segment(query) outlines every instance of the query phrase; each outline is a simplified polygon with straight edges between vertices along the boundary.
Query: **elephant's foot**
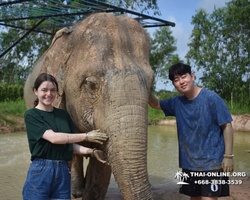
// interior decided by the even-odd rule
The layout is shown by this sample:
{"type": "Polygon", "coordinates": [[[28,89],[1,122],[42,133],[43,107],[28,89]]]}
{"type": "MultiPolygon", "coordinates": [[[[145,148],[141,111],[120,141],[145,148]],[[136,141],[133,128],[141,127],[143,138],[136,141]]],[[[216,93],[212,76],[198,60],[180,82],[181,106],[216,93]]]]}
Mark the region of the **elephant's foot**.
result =
{"type": "Polygon", "coordinates": [[[82,193],[80,194],[71,194],[71,199],[76,199],[82,197],[82,193]]]}
{"type": "Polygon", "coordinates": [[[81,197],[82,197],[83,193],[83,186],[84,188],[83,184],[79,184],[81,185],[78,185],[78,187],[74,186],[76,187],[71,187],[71,198],[75,199],[81,197]]]}

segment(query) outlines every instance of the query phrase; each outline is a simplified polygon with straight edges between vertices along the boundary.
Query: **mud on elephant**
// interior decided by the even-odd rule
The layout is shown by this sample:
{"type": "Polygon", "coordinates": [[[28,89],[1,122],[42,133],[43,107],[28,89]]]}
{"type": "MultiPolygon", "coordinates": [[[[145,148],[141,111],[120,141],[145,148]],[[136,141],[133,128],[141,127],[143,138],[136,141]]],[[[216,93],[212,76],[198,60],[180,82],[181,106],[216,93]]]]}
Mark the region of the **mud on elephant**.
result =
{"type": "Polygon", "coordinates": [[[99,13],[90,16],[74,25],[71,29],[65,28],[57,32],[50,47],[37,62],[25,85],[25,100],[28,108],[32,107],[34,98],[31,87],[39,73],[46,72],[53,75],[59,81],[59,95],[54,102],[54,106],[66,109],[68,111],[80,132],[86,132],[94,129],[98,129],[109,134],[109,139],[104,146],[94,146],[105,151],[107,159],[110,165],[103,164],[90,157],[86,175],[83,175],[83,158],[75,155],[72,166],[72,194],[76,196],[83,196],[83,199],[93,199],[100,200],[105,198],[110,179],[111,171],[125,200],[136,199],[153,199],[147,173],[147,127],[148,97],[153,77],[153,72],[149,64],[150,42],[147,34],[138,22],[128,17],[111,15],[106,13],[99,13]]]}

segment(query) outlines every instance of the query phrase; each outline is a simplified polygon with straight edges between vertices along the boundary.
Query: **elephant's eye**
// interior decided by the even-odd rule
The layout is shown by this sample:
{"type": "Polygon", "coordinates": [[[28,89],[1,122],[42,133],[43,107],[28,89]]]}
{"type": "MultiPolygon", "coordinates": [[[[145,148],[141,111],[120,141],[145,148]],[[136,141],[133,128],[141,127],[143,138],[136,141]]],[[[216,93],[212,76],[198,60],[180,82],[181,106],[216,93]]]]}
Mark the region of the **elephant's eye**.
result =
{"type": "Polygon", "coordinates": [[[95,88],[96,84],[90,81],[87,81],[88,86],[93,90],[95,90],[96,86],[95,88]]]}
{"type": "Polygon", "coordinates": [[[98,82],[95,77],[87,77],[84,82],[87,86],[88,84],[88,87],[92,90],[96,90],[98,87],[98,82]]]}

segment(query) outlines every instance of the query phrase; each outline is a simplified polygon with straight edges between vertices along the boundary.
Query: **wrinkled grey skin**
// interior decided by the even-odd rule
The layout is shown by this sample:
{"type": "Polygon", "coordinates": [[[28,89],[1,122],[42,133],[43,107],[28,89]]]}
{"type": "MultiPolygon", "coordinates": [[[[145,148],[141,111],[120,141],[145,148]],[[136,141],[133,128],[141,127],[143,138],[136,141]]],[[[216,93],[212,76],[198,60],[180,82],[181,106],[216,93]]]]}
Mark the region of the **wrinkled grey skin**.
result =
{"type": "Polygon", "coordinates": [[[151,188],[148,180],[147,165],[147,123],[148,97],[153,77],[153,72],[149,64],[150,41],[146,33],[136,20],[126,17],[113,15],[105,13],[99,13],[90,16],[70,29],[64,28],[57,33],[50,47],[37,62],[25,85],[25,99],[27,107],[31,108],[35,99],[31,88],[37,75],[43,71],[53,75],[59,82],[59,95],[55,100],[54,106],[66,109],[71,116],[79,132],[86,132],[97,128],[102,132],[108,133],[109,139],[104,145],[88,144],[104,151],[109,165],[100,163],[94,158],[90,158],[86,176],[83,176],[83,160],[81,156],[74,156],[72,167],[72,194],[77,197],[82,196],[86,200],[92,199],[101,200],[105,198],[110,179],[111,171],[125,200],[143,200],[152,199],[151,188]]]}

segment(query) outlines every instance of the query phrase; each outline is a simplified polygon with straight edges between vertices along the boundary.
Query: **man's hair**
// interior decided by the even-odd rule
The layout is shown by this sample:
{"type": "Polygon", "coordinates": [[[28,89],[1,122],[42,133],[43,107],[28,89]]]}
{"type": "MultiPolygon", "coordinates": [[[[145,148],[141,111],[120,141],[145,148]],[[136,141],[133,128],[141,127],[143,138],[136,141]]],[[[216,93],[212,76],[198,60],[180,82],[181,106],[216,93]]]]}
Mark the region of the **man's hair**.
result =
{"type": "Polygon", "coordinates": [[[191,74],[191,67],[188,65],[182,63],[178,63],[173,65],[169,68],[169,78],[172,82],[174,80],[176,75],[182,76],[183,75],[187,73],[191,74]]]}

